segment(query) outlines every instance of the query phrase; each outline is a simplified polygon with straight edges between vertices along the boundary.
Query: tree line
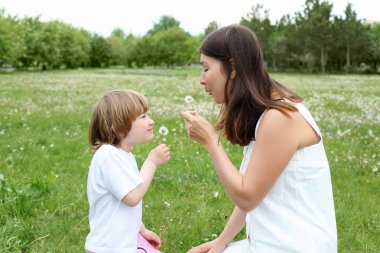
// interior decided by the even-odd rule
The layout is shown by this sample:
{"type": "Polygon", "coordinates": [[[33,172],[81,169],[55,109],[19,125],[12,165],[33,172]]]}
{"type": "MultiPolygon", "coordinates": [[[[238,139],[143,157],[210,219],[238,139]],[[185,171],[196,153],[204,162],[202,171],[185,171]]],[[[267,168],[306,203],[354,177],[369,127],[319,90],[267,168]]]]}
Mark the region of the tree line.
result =
{"type": "MultiPolygon", "coordinates": [[[[128,67],[161,66],[170,67],[187,65],[198,61],[198,45],[206,35],[219,27],[217,22],[211,21],[201,34],[194,36],[185,31],[177,20],[170,16],[162,16],[145,35],[141,36],[126,33],[120,28],[114,29],[110,36],[106,37],[77,28],[60,21],[43,22],[37,17],[28,17],[20,18],[8,15],[3,8],[0,13],[0,65],[12,66],[16,68],[38,68],[43,69],[101,67],[107,67],[115,65],[122,65],[128,67]]],[[[274,24],[269,19],[269,11],[264,9],[262,5],[255,5],[246,15],[241,17],[240,24],[250,28],[257,36],[264,54],[267,66],[272,70],[287,71],[346,73],[380,73],[380,22],[370,23],[359,19],[351,4],[347,5],[343,16],[336,16],[332,14],[333,4],[327,1],[311,0],[305,0],[304,9],[291,15],[287,14],[274,24]]]]}

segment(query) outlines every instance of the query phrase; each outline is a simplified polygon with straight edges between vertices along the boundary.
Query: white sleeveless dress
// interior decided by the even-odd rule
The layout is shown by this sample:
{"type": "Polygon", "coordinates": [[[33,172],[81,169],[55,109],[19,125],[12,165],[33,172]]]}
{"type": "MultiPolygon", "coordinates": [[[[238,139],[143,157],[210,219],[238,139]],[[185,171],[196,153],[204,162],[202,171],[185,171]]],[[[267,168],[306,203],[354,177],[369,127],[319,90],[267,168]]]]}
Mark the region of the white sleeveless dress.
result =
{"type": "MultiPolygon", "coordinates": [[[[258,206],[247,214],[246,221],[247,239],[230,244],[222,253],[310,253],[337,253],[337,232],[333,197],[329,166],[324,147],[320,130],[306,107],[302,103],[294,104],[300,113],[319,136],[320,140],[317,144],[297,150],[268,194],[258,206]]],[[[244,174],[252,153],[255,142],[253,141],[244,148],[244,155],[239,172],[244,174]]],[[[265,113],[264,111],[257,124],[256,131],[265,113]]]]}

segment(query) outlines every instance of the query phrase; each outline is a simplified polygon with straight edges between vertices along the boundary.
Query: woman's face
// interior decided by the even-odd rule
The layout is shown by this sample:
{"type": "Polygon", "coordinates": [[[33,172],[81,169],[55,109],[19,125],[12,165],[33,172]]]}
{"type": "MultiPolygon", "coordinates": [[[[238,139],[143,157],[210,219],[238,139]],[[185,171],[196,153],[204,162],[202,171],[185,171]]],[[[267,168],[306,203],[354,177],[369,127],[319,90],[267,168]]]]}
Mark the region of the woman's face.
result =
{"type": "Polygon", "coordinates": [[[212,57],[210,57],[201,53],[200,62],[202,66],[202,73],[200,79],[200,83],[204,86],[205,90],[209,95],[213,96],[215,103],[219,104],[224,103],[224,95],[225,87],[227,80],[227,76],[223,69],[222,62],[212,57]]]}

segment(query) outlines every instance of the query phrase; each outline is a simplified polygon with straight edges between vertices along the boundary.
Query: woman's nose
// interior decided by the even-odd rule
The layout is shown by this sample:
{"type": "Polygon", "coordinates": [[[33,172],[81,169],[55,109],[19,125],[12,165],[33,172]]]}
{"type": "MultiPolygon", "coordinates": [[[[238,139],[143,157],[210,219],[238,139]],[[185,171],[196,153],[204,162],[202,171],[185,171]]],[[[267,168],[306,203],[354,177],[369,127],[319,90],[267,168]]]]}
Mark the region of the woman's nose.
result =
{"type": "Polygon", "coordinates": [[[200,80],[199,81],[201,85],[205,85],[205,81],[203,73],[200,77],[200,80]]]}

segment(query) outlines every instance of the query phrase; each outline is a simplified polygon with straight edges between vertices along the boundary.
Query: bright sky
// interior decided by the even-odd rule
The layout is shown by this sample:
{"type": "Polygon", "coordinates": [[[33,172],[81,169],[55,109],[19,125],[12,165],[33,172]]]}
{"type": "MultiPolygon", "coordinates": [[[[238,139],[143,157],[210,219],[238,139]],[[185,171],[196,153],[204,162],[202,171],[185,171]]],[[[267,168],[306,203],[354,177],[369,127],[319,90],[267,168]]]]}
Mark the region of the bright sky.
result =
{"type": "MultiPolygon", "coordinates": [[[[265,9],[269,10],[269,17],[273,23],[287,13],[292,16],[295,12],[303,10],[305,0],[231,0],[227,1],[221,0],[189,0],[185,1],[177,0],[109,0],[105,1],[99,0],[0,0],[0,8],[4,8],[6,13],[21,18],[25,16],[34,17],[40,16],[41,21],[59,20],[79,28],[105,36],[109,36],[114,28],[121,28],[124,32],[136,35],[143,35],[157,23],[162,15],[170,15],[180,22],[180,26],[193,35],[203,32],[209,23],[214,20],[222,26],[240,22],[241,17],[246,16],[257,3],[262,4],[265,9]]],[[[347,3],[351,2],[359,19],[365,19],[369,21],[380,21],[380,2],[376,0],[329,0],[333,5],[333,14],[342,16],[347,3]]]]}

